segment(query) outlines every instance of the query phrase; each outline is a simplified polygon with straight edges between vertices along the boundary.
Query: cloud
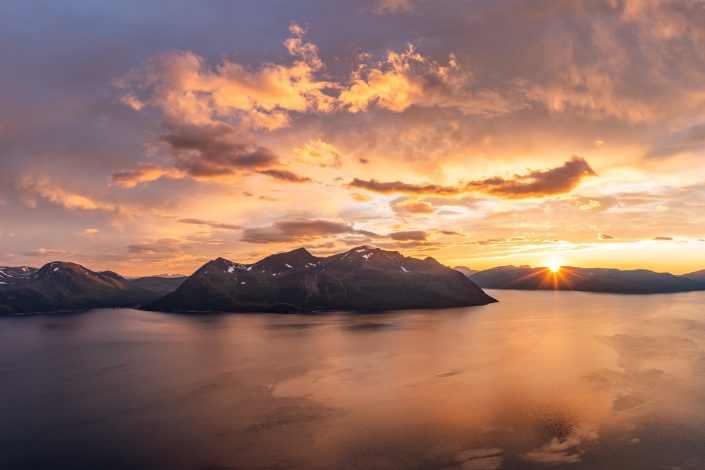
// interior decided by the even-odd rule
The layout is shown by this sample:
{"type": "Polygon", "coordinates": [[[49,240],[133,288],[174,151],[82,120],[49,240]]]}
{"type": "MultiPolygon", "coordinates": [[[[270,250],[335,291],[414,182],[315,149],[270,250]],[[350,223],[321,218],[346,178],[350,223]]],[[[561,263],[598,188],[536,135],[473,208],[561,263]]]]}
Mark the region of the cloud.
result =
{"type": "Polygon", "coordinates": [[[318,219],[295,219],[291,220],[285,220],[276,222],[268,226],[262,227],[247,228],[243,230],[242,241],[253,243],[267,243],[290,242],[301,241],[347,234],[361,235],[367,237],[378,237],[375,233],[369,231],[357,229],[352,225],[343,222],[318,219]]]}
{"type": "Polygon", "coordinates": [[[29,178],[25,178],[19,183],[18,188],[22,191],[27,192],[24,202],[29,206],[33,208],[37,207],[37,202],[34,196],[37,196],[53,204],[69,210],[99,211],[120,212],[121,208],[117,205],[113,204],[65,189],[44,178],[35,179],[29,178]]]}
{"type": "Polygon", "coordinates": [[[308,182],[312,181],[311,178],[305,177],[292,172],[287,170],[277,169],[267,169],[258,171],[258,173],[269,176],[277,180],[294,183],[299,183],[308,182]]]}
{"type": "Polygon", "coordinates": [[[375,14],[382,15],[407,15],[415,12],[415,5],[413,0],[377,0],[372,10],[375,14]]]}
{"type": "Polygon", "coordinates": [[[240,225],[236,225],[232,224],[216,222],[207,220],[192,218],[183,218],[178,220],[180,223],[197,225],[204,226],[216,229],[229,230],[238,230],[242,228],[240,225]]]}
{"type": "Polygon", "coordinates": [[[333,167],[341,165],[341,155],[337,148],[331,144],[320,139],[312,139],[307,142],[300,145],[294,148],[294,154],[299,161],[303,163],[312,164],[324,167],[333,167]]]}
{"type": "Polygon", "coordinates": [[[121,97],[120,100],[122,103],[136,111],[142,110],[146,105],[141,101],[132,93],[128,92],[121,97]]]}
{"type": "Polygon", "coordinates": [[[404,231],[394,232],[389,234],[389,238],[399,241],[425,241],[428,239],[428,235],[425,231],[416,230],[414,231],[404,231]]]}
{"type": "Polygon", "coordinates": [[[81,231],[82,235],[88,236],[96,234],[100,232],[100,230],[95,228],[85,228],[82,232],[81,231]]]}
{"type": "Polygon", "coordinates": [[[65,250],[57,249],[51,249],[39,248],[39,249],[21,253],[22,256],[29,257],[39,257],[60,256],[64,256],[69,254],[69,252],[65,250]]]}
{"type": "Polygon", "coordinates": [[[369,196],[363,195],[365,194],[355,193],[351,193],[350,195],[355,201],[360,202],[368,202],[373,200],[373,198],[369,196]]]}
{"type": "Polygon", "coordinates": [[[120,172],[112,174],[112,182],[119,186],[127,188],[133,188],[141,183],[154,181],[163,178],[179,179],[185,176],[184,172],[174,168],[168,168],[155,165],[144,165],[138,167],[134,170],[120,172]]]}
{"type": "Polygon", "coordinates": [[[435,212],[435,209],[433,205],[425,201],[409,200],[405,198],[391,202],[391,206],[394,211],[399,214],[429,214],[435,212]]]}
{"type": "Polygon", "coordinates": [[[275,163],[278,158],[271,150],[260,146],[255,146],[233,141],[231,136],[232,130],[228,125],[208,125],[204,126],[181,126],[171,129],[172,133],[163,136],[161,140],[169,145],[170,151],[176,161],[176,168],[192,176],[204,178],[231,175],[243,170],[264,168],[275,163]]]}
{"type": "Polygon", "coordinates": [[[613,240],[614,238],[613,236],[603,233],[599,233],[598,235],[598,239],[601,240],[613,240]]]}
{"type": "Polygon", "coordinates": [[[417,184],[405,183],[400,181],[390,182],[380,182],[374,179],[366,180],[356,178],[347,185],[351,188],[357,188],[379,193],[386,194],[402,193],[403,194],[425,194],[448,195],[454,195],[462,192],[458,188],[443,186],[432,184],[417,184]]]}
{"type": "Polygon", "coordinates": [[[295,60],[289,65],[265,63],[254,69],[225,59],[212,68],[203,58],[191,52],[175,50],[163,53],[149,59],[143,69],[134,71],[115,81],[115,86],[125,91],[121,101],[135,110],[156,109],[162,113],[161,125],[164,132],[157,143],[163,145],[174,163],[174,169],[153,165],[145,165],[135,170],[118,173],[112,177],[115,182],[126,187],[133,187],[141,182],[151,181],[164,177],[220,178],[238,174],[245,170],[256,170],[266,168],[276,163],[278,158],[271,150],[253,143],[250,130],[276,130],[290,125],[290,113],[327,112],[334,110],[334,98],[323,91],[338,87],[333,83],[317,80],[315,74],[324,68],[315,45],[303,40],[304,28],[293,23],[290,27],[292,36],[284,41],[285,48],[295,60]]]}
{"type": "Polygon", "coordinates": [[[227,118],[248,128],[273,130],[289,125],[289,112],[304,112],[314,110],[325,112],[333,109],[334,99],[323,91],[336,86],[332,83],[317,80],[314,75],[323,68],[316,45],[303,41],[304,29],[295,23],[289,27],[292,36],[284,41],[285,48],[295,60],[289,65],[265,63],[254,69],[225,59],[214,67],[210,67],[203,58],[191,52],[180,50],[165,52],[148,60],[145,69],[132,72],[116,82],[117,86],[136,96],[140,94],[147,95],[141,101],[162,111],[166,120],[180,122],[198,126],[212,124],[227,118]]]}
{"type": "Polygon", "coordinates": [[[507,179],[500,177],[496,177],[468,183],[467,189],[475,190],[492,195],[512,199],[536,197],[544,197],[559,194],[567,193],[576,188],[583,178],[597,175],[583,158],[575,156],[561,166],[546,170],[535,170],[523,175],[514,175],[514,179],[507,179]]]}
{"type": "Polygon", "coordinates": [[[663,236],[657,236],[652,238],[654,239],[652,240],[659,241],[671,241],[675,240],[671,237],[663,236]]]}
{"type": "Polygon", "coordinates": [[[172,238],[164,238],[149,242],[143,242],[136,244],[127,245],[127,252],[131,254],[145,255],[149,255],[179,252],[185,244],[189,244],[186,241],[172,238]]]}
{"type": "Polygon", "coordinates": [[[388,51],[385,59],[379,63],[368,66],[363,64],[353,75],[350,84],[338,95],[338,105],[350,112],[355,113],[367,110],[370,105],[374,104],[381,108],[396,112],[402,112],[414,104],[423,107],[457,108],[467,115],[474,115],[488,117],[510,113],[525,106],[521,101],[510,99],[491,89],[477,86],[474,82],[473,76],[460,65],[456,57],[452,53],[445,66],[417,52],[412,44],[408,44],[406,50],[402,52],[388,51]]]}
{"type": "Polygon", "coordinates": [[[524,175],[517,174],[511,179],[496,177],[470,182],[463,187],[450,187],[431,184],[411,184],[398,181],[394,182],[379,182],[373,179],[369,180],[355,179],[347,186],[385,194],[397,193],[414,194],[454,195],[466,192],[479,192],[506,199],[537,198],[569,193],[579,185],[583,178],[597,175],[583,158],[575,156],[559,167],[545,170],[533,170],[524,175]]]}

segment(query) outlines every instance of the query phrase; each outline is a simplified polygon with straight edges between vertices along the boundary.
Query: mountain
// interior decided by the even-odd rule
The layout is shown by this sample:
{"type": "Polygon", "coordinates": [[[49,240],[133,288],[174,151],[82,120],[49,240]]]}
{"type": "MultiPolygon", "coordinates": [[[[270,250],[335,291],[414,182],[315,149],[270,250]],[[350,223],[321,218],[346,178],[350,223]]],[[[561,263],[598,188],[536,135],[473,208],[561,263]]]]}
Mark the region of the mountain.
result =
{"type": "Polygon", "coordinates": [[[478,272],[479,271],[475,270],[469,268],[465,266],[455,266],[453,269],[460,272],[466,276],[467,277],[469,277],[478,272]]]}
{"type": "Polygon", "coordinates": [[[705,279],[697,279],[665,273],[659,273],[647,270],[627,270],[595,268],[562,267],[556,274],[546,268],[532,268],[528,266],[502,266],[475,273],[469,278],[481,287],[495,289],[539,290],[568,290],[597,292],[637,294],[682,292],[700,290],[705,290],[705,279]]]}
{"type": "Polygon", "coordinates": [[[705,269],[701,270],[682,275],[682,277],[684,277],[697,280],[705,280],[705,269]]]}
{"type": "Polygon", "coordinates": [[[403,256],[397,252],[362,246],[340,254],[322,258],[316,257],[303,248],[269,256],[251,265],[237,263],[221,258],[208,262],[183,282],[179,288],[146,308],[150,310],[169,311],[225,311],[242,312],[263,311],[280,312],[330,310],[372,310],[455,307],[487,304],[496,301],[460,273],[442,265],[432,258],[422,260],[403,256]]]}
{"type": "Polygon", "coordinates": [[[26,267],[6,267],[0,268],[2,279],[0,283],[0,314],[30,313],[87,309],[91,308],[130,307],[152,302],[178,286],[178,280],[159,280],[141,278],[129,281],[113,271],[94,272],[78,264],[56,261],[47,264],[38,269],[26,267]]]}
{"type": "Polygon", "coordinates": [[[173,275],[165,276],[151,276],[129,279],[128,281],[131,286],[145,290],[154,294],[154,300],[176,290],[183,282],[186,278],[186,276],[177,276],[173,275]]]}
{"type": "Polygon", "coordinates": [[[0,285],[4,285],[13,284],[17,282],[27,278],[33,273],[37,271],[37,268],[25,266],[15,267],[6,266],[2,266],[0,269],[0,285]]]}

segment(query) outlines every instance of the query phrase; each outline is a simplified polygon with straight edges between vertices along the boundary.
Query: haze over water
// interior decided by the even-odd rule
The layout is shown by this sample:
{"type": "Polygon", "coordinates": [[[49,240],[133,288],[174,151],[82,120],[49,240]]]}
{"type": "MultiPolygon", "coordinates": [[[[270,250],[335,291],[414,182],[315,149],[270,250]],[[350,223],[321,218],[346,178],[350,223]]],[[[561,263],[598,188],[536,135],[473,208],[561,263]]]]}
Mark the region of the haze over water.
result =
{"type": "Polygon", "coordinates": [[[368,315],[336,314],[308,315],[178,315],[128,310],[98,310],[81,313],[0,318],[0,468],[454,468],[483,469],[584,468],[617,469],[704,468],[705,459],[705,319],[700,319],[705,292],[644,296],[628,296],[566,292],[489,291],[500,303],[476,308],[395,312],[368,315]]]}

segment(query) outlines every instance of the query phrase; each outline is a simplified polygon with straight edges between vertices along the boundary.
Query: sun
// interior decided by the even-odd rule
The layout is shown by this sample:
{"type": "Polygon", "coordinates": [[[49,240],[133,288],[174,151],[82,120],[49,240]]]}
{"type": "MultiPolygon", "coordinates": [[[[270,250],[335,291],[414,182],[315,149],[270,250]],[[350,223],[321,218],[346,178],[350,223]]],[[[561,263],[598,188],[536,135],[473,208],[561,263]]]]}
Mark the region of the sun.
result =
{"type": "Polygon", "coordinates": [[[559,272],[562,265],[562,264],[561,260],[555,258],[551,258],[547,263],[547,267],[551,272],[555,273],[559,272]]]}

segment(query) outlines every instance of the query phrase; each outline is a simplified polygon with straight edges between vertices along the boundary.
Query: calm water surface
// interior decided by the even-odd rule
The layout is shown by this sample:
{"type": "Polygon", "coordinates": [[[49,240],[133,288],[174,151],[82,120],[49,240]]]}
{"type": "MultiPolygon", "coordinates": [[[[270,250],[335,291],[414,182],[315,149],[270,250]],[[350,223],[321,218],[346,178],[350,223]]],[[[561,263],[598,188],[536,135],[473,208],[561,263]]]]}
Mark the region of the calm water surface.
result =
{"type": "Polygon", "coordinates": [[[593,469],[705,469],[705,292],[643,297],[563,292],[490,291],[501,303],[477,308],[399,312],[369,315],[175,315],[127,310],[97,310],[88,312],[0,319],[0,468],[166,468],[170,469],[285,468],[451,468],[480,469],[588,468],[593,469]]]}

